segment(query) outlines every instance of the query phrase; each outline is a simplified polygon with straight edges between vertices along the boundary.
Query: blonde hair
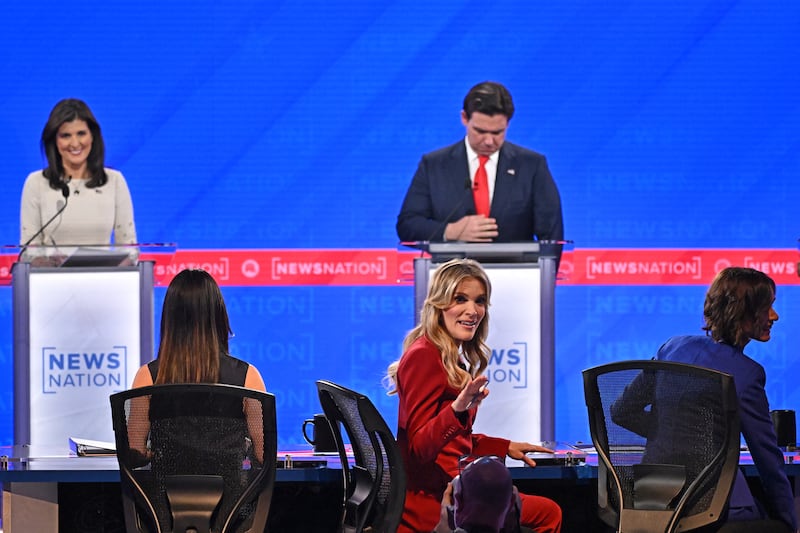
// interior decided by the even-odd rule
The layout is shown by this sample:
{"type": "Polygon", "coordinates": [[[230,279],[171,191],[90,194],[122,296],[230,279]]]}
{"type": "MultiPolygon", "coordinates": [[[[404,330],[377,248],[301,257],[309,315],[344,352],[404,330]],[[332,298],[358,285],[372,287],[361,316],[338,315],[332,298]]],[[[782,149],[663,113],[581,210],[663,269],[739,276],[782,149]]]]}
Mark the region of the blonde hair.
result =
{"type": "MultiPolygon", "coordinates": [[[[419,338],[424,336],[439,349],[449,385],[455,388],[462,388],[471,379],[481,374],[488,365],[490,350],[485,341],[488,334],[489,314],[488,310],[491,293],[491,284],[487,275],[478,262],[470,259],[453,259],[437,267],[431,279],[427,296],[423,304],[420,316],[420,323],[407,334],[403,342],[403,353],[419,338]],[[486,295],[486,314],[478,326],[472,340],[458,343],[450,334],[444,325],[443,312],[453,305],[455,293],[460,283],[468,279],[475,279],[483,285],[486,295]],[[471,367],[469,372],[458,365],[462,354],[471,367]]],[[[386,378],[390,385],[389,394],[396,394],[396,376],[400,359],[389,365],[386,378]]]]}

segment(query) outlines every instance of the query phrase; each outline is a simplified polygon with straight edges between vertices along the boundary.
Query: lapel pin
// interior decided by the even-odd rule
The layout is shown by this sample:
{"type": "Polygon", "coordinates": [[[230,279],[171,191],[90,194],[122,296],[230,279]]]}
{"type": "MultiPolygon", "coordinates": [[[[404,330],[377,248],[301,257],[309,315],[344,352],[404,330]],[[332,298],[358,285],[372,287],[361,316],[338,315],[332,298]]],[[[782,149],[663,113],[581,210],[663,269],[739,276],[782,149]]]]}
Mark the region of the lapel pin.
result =
{"type": "Polygon", "coordinates": [[[507,172],[507,174],[511,175],[515,175],[515,169],[508,169],[507,172]]]}

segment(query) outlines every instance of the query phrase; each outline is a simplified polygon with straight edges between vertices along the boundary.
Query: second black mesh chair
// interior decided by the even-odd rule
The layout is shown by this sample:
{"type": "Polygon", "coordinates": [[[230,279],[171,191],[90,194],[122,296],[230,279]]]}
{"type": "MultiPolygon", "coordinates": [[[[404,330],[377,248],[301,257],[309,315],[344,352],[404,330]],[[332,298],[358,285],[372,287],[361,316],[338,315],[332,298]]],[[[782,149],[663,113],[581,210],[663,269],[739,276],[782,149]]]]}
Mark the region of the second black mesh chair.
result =
{"type": "Polygon", "coordinates": [[[126,528],[129,533],[194,532],[244,533],[264,531],[275,481],[277,452],[275,398],[270,394],[229,385],[199,384],[172,384],[138,388],[111,395],[111,404],[120,473],[126,528]]]}
{"type": "Polygon", "coordinates": [[[357,533],[368,531],[375,533],[394,533],[399,525],[405,500],[406,478],[401,454],[393,434],[369,397],[328,381],[317,381],[317,385],[321,406],[332,427],[343,469],[344,481],[344,507],[340,533],[357,533]],[[350,468],[342,431],[343,426],[351,446],[355,465],[350,468]]]}
{"type": "Polygon", "coordinates": [[[584,388],[592,438],[598,454],[598,502],[601,519],[621,532],[667,532],[692,530],[717,522],[723,514],[738,465],[739,451],[739,423],[736,393],[731,375],[691,365],[650,360],[611,363],[583,371],[584,388]]]}

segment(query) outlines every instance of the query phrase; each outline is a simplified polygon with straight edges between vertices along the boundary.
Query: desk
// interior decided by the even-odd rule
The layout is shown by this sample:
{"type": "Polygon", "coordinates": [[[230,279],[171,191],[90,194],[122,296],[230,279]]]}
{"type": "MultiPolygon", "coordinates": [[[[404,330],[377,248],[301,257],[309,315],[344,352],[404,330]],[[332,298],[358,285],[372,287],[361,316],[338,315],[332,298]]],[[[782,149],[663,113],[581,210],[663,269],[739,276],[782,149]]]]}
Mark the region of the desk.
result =
{"type": "MultiPolygon", "coordinates": [[[[64,531],[59,526],[60,501],[78,486],[90,484],[108,491],[111,499],[119,499],[121,512],[121,498],[119,494],[120,475],[116,457],[51,456],[31,457],[24,461],[14,460],[9,462],[6,469],[0,469],[0,483],[3,489],[2,531],[9,533],[53,532],[64,531]]],[[[312,457],[309,453],[302,456],[293,455],[294,468],[279,468],[276,473],[276,485],[312,487],[329,486],[332,492],[338,491],[337,505],[341,505],[342,472],[338,456],[312,457]],[[302,466],[303,462],[312,459],[316,460],[325,459],[327,467],[315,468],[302,466]]],[[[105,508],[109,503],[99,501],[92,504],[105,508]]],[[[284,460],[285,454],[280,454],[280,460],[284,460]]],[[[78,500],[79,506],[84,504],[78,500]]]]}
{"type": "MultiPolygon", "coordinates": [[[[119,494],[119,472],[116,457],[82,457],[50,456],[29,458],[25,463],[10,462],[7,470],[0,470],[0,482],[3,486],[3,531],[7,533],[73,531],[67,527],[59,527],[59,503],[79,486],[103,487],[107,500],[118,503],[120,515],[103,518],[121,523],[121,498],[119,494]]],[[[313,514],[316,521],[334,521],[339,518],[342,499],[342,473],[338,457],[326,456],[327,466],[320,468],[298,467],[303,458],[293,455],[296,468],[278,468],[276,475],[276,490],[270,515],[270,523],[277,519],[274,514],[283,512],[285,521],[298,513],[313,514]]],[[[565,520],[563,533],[592,531],[585,528],[586,522],[595,518],[597,466],[591,455],[587,463],[575,466],[540,466],[536,468],[516,466],[509,460],[512,476],[522,490],[552,497],[563,507],[565,520]]],[[[787,473],[793,481],[796,494],[800,494],[800,460],[786,465],[787,473]]],[[[741,465],[746,475],[753,478],[758,477],[754,465],[745,463],[741,465]]],[[[114,514],[114,507],[91,512],[114,514]]],[[[272,531],[289,531],[272,527],[272,531]]]]}

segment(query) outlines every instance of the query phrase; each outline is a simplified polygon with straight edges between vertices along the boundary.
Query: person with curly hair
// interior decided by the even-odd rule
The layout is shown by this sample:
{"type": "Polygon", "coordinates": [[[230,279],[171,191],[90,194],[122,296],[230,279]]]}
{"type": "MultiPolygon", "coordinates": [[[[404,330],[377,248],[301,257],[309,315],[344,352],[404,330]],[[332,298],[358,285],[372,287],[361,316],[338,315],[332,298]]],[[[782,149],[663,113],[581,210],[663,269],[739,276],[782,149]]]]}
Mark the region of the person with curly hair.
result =
{"type": "MultiPolygon", "coordinates": [[[[784,522],[787,531],[798,531],[792,488],[784,470],[784,456],[778,445],[765,390],[766,374],[762,365],[744,353],[745,346],[752,340],[765,343],[770,340],[772,327],[779,317],[773,306],[776,296],[776,286],[771,278],[758,270],[742,267],[728,267],[718,273],[707,291],[703,310],[705,335],[687,335],[671,337],[658,350],[656,359],[696,365],[733,375],[738,400],[741,431],[759,474],[765,495],[764,502],[754,497],[742,472],[738,469],[730,497],[727,521],[742,521],[772,518],[784,522]]],[[[655,411],[660,420],[671,416],[670,410],[650,408],[659,404],[659,387],[652,384],[643,392],[635,380],[611,408],[612,417],[616,423],[647,438],[648,462],[669,462],[666,456],[686,446],[686,435],[661,430],[653,437],[648,435],[649,418],[655,411]]],[[[684,421],[681,426],[692,427],[684,421]]]]}

